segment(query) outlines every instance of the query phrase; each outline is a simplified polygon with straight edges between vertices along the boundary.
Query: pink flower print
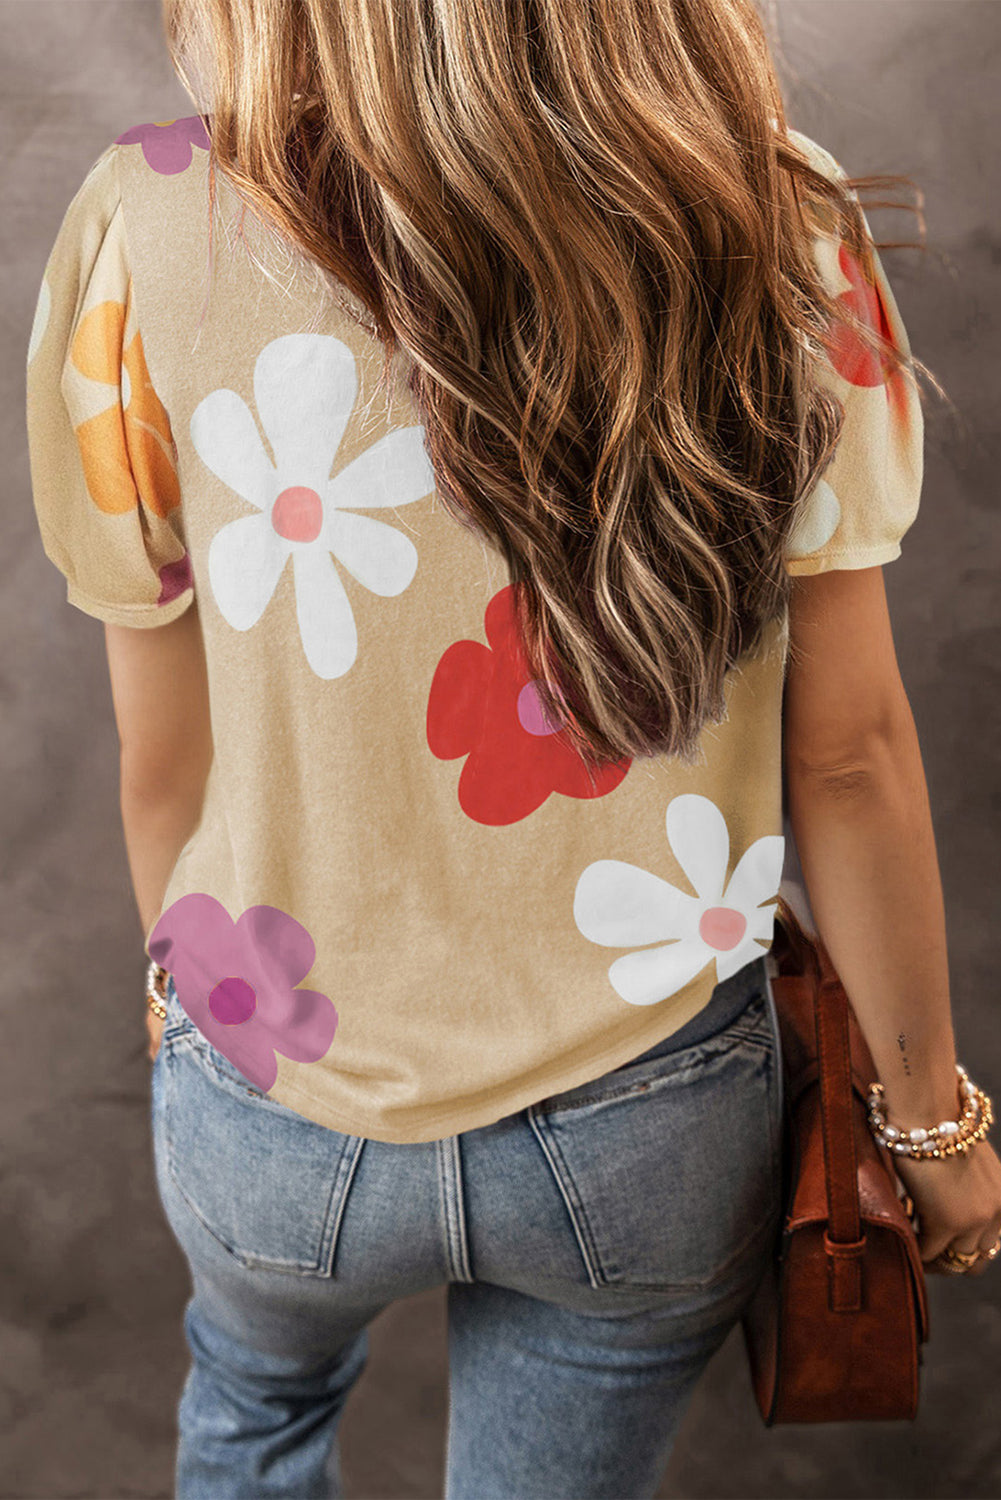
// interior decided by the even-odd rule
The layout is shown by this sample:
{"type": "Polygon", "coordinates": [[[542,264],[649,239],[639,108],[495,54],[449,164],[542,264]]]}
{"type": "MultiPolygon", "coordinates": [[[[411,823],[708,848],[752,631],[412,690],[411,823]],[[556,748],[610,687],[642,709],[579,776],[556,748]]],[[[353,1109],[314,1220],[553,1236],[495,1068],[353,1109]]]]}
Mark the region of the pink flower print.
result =
{"type": "Polygon", "coordinates": [[[296,1061],[317,1062],[330,1048],[339,1017],[329,997],[315,990],[296,988],[315,963],[315,943],[303,925],[278,907],[261,904],[246,909],[234,923],[218,899],[197,891],[178,898],[158,919],[147,944],[150,957],[171,972],[180,1004],[203,1036],[255,1086],[266,1093],[277,1081],[277,1052],[296,1061]]]}
{"type": "Polygon", "coordinates": [[[166,121],[145,123],[131,128],[115,139],[117,144],[141,144],[146,163],[160,175],[175,175],[187,169],[192,162],[194,145],[207,151],[211,143],[202,117],[195,115],[166,121]]]}
{"type": "Polygon", "coordinates": [[[159,571],[161,590],[157,603],[164,606],[183,593],[194,584],[190,555],[186,550],[182,557],[161,567],[159,571]]]}

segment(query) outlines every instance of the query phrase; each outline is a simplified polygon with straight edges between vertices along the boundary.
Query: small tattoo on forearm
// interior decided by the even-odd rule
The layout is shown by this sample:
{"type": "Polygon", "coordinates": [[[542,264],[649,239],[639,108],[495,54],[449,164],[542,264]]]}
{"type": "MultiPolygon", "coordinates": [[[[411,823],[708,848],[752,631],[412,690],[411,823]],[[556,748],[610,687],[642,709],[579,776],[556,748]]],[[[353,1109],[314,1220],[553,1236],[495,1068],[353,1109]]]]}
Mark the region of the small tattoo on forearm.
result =
{"type": "Polygon", "coordinates": [[[904,1072],[906,1076],[910,1076],[910,1068],[905,1049],[907,1040],[905,1033],[900,1033],[897,1038],[897,1042],[901,1052],[904,1072]]]}

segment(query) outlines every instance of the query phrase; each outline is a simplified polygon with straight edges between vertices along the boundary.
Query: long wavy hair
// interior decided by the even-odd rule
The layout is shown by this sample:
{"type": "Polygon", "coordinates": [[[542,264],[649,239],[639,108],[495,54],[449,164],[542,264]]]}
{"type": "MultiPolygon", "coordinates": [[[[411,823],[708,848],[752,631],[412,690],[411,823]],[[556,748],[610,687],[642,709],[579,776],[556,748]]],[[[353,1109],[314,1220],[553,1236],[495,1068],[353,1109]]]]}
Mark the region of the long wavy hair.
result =
{"type": "Polygon", "coordinates": [[[895,370],[927,368],[857,319],[823,284],[811,251],[818,226],[839,234],[865,267],[873,244],[857,193],[911,179],[885,175],[835,180],[819,171],[789,134],[764,21],[750,0],[163,0],[163,23],[173,67],[206,118],[212,162],[282,238],[360,300],[388,363],[402,351],[442,502],[455,517],[495,545],[508,563],[527,662],[546,710],[591,769],[625,757],[671,754],[693,763],[704,726],[726,719],[725,674],[785,611],[791,582],[782,561],[787,539],[840,434],[843,406],[815,377],[838,318],[895,370]]]}

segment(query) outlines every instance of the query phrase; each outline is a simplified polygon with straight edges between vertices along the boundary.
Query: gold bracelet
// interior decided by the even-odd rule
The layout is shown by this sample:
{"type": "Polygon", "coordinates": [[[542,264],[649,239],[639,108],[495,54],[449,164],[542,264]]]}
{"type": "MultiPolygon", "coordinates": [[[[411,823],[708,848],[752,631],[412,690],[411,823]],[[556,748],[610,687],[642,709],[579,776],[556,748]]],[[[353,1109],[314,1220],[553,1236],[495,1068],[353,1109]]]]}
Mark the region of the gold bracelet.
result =
{"type": "Polygon", "coordinates": [[[166,1019],[165,1001],[169,971],[157,964],[154,960],[150,960],[147,970],[146,981],[146,997],[150,1009],[161,1021],[166,1019]]]}
{"type": "Polygon", "coordinates": [[[907,1129],[889,1123],[883,1101],[883,1086],[877,1081],[870,1085],[868,1100],[868,1123],[873,1136],[881,1146],[894,1153],[908,1155],[916,1159],[941,1158],[964,1152],[985,1137],[993,1119],[991,1098],[971,1080],[963,1066],[957,1062],[958,1092],[964,1103],[958,1119],[941,1121],[936,1125],[907,1129]]]}

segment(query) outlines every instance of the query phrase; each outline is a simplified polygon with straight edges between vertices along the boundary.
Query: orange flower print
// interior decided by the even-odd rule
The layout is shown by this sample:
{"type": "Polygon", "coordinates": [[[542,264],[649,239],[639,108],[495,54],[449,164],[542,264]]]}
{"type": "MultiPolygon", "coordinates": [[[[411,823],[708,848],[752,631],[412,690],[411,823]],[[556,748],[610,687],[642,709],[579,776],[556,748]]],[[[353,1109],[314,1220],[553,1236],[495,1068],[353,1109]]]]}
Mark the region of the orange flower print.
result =
{"type": "Polygon", "coordinates": [[[74,427],[90,497],[102,512],[118,515],[136,507],[140,500],[153,513],[163,518],[180,504],[180,491],[174,457],[175,451],[168,416],[150,380],[138,328],[130,329],[131,297],[124,304],[111,299],[98,303],[81,318],[71,346],[71,361],[77,371],[89,380],[108,388],[108,405],[74,427]]]}

